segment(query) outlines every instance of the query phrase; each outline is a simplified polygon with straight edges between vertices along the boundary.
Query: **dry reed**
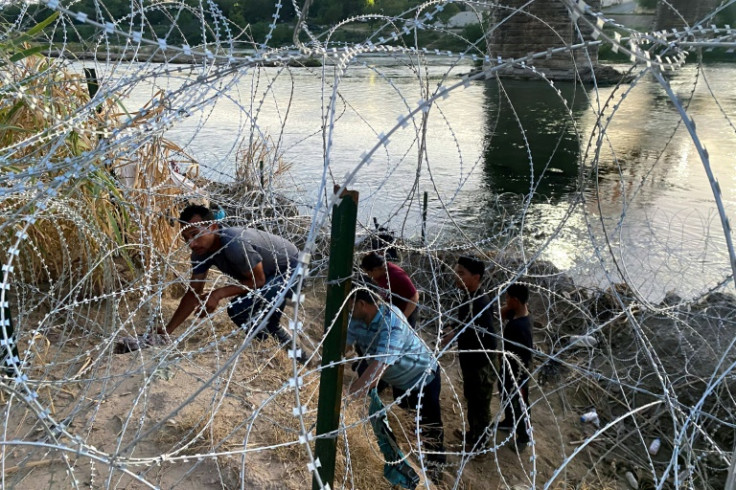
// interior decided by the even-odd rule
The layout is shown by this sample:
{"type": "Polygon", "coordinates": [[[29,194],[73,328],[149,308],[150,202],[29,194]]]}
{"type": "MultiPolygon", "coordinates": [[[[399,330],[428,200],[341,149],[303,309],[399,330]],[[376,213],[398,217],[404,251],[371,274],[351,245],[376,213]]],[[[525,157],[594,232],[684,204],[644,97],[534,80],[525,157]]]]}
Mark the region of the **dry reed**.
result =
{"type": "MultiPolygon", "coordinates": [[[[147,137],[132,153],[125,154],[115,150],[103,150],[105,139],[124,123],[116,96],[105,97],[98,105],[92,107],[85,79],[59,63],[36,54],[11,63],[12,51],[0,52],[5,70],[15,86],[24,86],[23,97],[0,99],[0,142],[8,163],[0,169],[0,175],[10,184],[14,175],[24,176],[24,187],[0,201],[0,227],[5,248],[11,245],[15,235],[25,225],[23,218],[32,214],[37,219],[25,230],[29,237],[21,244],[20,273],[27,282],[38,283],[61,281],[74,286],[82,296],[113,289],[116,264],[124,263],[128,269],[150,265],[153,255],[171,253],[179,229],[172,226],[171,218],[176,215],[186,189],[180,185],[180,180],[196,176],[198,165],[177,146],[160,136],[147,137]],[[131,244],[142,244],[135,255],[127,251],[131,244]],[[55,189],[46,195],[24,189],[55,189]],[[39,162],[48,162],[43,173],[38,172],[39,162]],[[73,172],[69,171],[70,162],[81,162],[73,172]],[[174,167],[186,169],[177,176],[174,167]],[[49,139],[60,144],[48,144],[49,139]]],[[[163,104],[149,103],[145,113],[133,114],[129,128],[134,131],[156,121],[163,113],[163,104]]]]}

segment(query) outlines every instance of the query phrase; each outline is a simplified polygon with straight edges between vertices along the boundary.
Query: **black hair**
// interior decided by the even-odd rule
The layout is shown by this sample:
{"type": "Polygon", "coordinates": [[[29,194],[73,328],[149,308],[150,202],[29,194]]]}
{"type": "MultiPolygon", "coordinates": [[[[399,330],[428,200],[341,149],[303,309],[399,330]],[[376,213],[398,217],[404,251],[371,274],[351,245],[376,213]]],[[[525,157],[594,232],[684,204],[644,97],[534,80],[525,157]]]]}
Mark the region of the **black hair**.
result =
{"type": "Polygon", "coordinates": [[[481,279],[483,278],[485,267],[484,263],[480,260],[475,257],[469,256],[462,256],[457,259],[457,264],[462,266],[472,274],[475,275],[479,275],[481,279]]]}
{"type": "Polygon", "coordinates": [[[385,263],[383,258],[375,252],[373,252],[366,255],[362,258],[360,268],[366,271],[370,271],[378,267],[382,267],[385,263]]]}
{"type": "Polygon", "coordinates": [[[362,300],[372,305],[376,305],[376,299],[373,292],[369,288],[362,287],[353,289],[355,301],[362,300]]]}
{"type": "Polygon", "coordinates": [[[190,222],[195,216],[199,216],[203,221],[214,221],[215,219],[214,215],[210,209],[204,206],[200,205],[190,204],[183,209],[180,214],[179,219],[180,224],[186,224],[190,222]]]}
{"type": "Polygon", "coordinates": [[[514,298],[518,300],[523,304],[527,304],[529,297],[529,290],[527,286],[522,284],[511,284],[506,291],[507,295],[514,298]]]}

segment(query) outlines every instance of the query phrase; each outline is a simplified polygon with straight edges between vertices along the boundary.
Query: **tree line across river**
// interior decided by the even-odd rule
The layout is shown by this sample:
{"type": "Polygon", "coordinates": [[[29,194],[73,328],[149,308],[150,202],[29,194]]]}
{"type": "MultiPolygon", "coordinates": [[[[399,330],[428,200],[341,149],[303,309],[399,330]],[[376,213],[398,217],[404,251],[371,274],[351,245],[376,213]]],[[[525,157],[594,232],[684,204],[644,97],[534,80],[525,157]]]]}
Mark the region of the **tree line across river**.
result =
{"type": "MultiPolygon", "coordinates": [[[[72,11],[85,13],[89,19],[102,24],[112,22],[120,32],[141,32],[145,39],[164,39],[170,44],[186,44],[193,46],[225,39],[233,39],[242,43],[240,48],[257,47],[265,43],[271,46],[292,45],[295,24],[298,19],[292,0],[218,0],[202,11],[198,0],[182,0],[178,2],[142,2],[139,9],[131,11],[130,0],[81,0],[72,2],[61,0],[60,5],[72,11]],[[275,14],[278,14],[275,29],[270,29],[275,14]],[[266,36],[270,31],[271,35],[266,43],[266,36]]],[[[320,33],[341,20],[362,15],[398,15],[422,3],[422,0],[315,0],[309,8],[307,25],[315,33],[320,33]]],[[[32,4],[16,1],[0,8],[0,24],[18,26],[30,28],[54,12],[43,4],[32,4]]],[[[95,41],[107,35],[111,44],[126,45],[126,38],[115,39],[116,34],[106,34],[99,28],[73,18],[66,18],[66,28],[54,30],[54,42],[84,42],[95,41]]],[[[376,18],[365,18],[333,34],[330,40],[338,42],[360,42],[385,23],[376,18]]],[[[434,31],[419,31],[419,41],[422,46],[447,49],[460,49],[468,43],[434,31]]],[[[480,25],[472,25],[463,29],[462,36],[474,42],[483,34],[480,25]]],[[[463,7],[450,3],[440,12],[438,20],[445,21],[460,11],[463,7]]],[[[414,45],[413,32],[407,40],[414,45]]],[[[302,33],[303,40],[308,41],[306,34],[302,33]]]]}

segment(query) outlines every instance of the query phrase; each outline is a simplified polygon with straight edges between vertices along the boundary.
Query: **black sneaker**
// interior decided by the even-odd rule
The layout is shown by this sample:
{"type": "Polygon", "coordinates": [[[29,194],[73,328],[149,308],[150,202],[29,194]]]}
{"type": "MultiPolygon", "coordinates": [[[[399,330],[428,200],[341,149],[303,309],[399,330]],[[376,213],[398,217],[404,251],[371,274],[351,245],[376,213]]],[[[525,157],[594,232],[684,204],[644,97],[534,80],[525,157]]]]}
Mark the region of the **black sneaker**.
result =
{"type": "Polygon", "coordinates": [[[443,480],[443,473],[440,467],[435,467],[431,469],[430,468],[429,473],[430,479],[435,485],[439,485],[443,480]]]}
{"type": "Polygon", "coordinates": [[[522,453],[526,448],[529,443],[530,442],[528,438],[524,439],[519,439],[518,437],[513,440],[509,446],[509,449],[517,454],[522,453]]]}
{"type": "Polygon", "coordinates": [[[297,357],[296,359],[298,363],[304,366],[305,364],[306,366],[309,361],[309,356],[305,353],[302,351],[297,357]]]}
{"type": "Polygon", "coordinates": [[[436,486],[443,482],[444,476],[443,468],[443,464],[436,462],[430,462],[427,467],[427,472],[430,479],[436,486]]]}

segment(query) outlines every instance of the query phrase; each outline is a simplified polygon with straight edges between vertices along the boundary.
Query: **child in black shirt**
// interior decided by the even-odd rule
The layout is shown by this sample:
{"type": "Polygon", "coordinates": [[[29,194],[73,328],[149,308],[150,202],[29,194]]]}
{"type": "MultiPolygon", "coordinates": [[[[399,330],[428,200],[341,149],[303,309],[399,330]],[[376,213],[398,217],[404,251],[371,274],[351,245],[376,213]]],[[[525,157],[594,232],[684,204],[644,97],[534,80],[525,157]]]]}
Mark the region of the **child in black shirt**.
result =
{"type": "Polygon", "coordinates": [[[528,395],[529,375],[529,369],[531,364],[533,343],[532,334],[532,324],[527,307],[529,292],[527,286],[520,284],[513,284],[507,289],[505,303],[501,312],[503,320],[509,320],[503,330],[503,352],[500,357],[500,374],[499,386],[501,397],[501,405],[505,411],[505,419],[499,423],[498,428],[502,430],[514,430],[516,437],[516,449],[522,449],[529,441],[525,420],[530,421],[530,411],[528,395]]]}
{"type": "Polygon", "coordinates": [[[491,423],[491,401],[494,387],[498,378],[495,371],[496,341],[490,299],[481,285],[485,269],[484,262],[474,257],[464,256],[459,258],[455,267],[456,283],[463,293],[461,303],[456,311],[459,322],[455,329],[444,335],[442,342],[444,346],[456,338],[459,352],[459,361],[463,379],[464,393],[467,403],[467,414],[469,430],[465,434],[465,443],[469,448],[485,442],[485,434],[491,423]]]}

